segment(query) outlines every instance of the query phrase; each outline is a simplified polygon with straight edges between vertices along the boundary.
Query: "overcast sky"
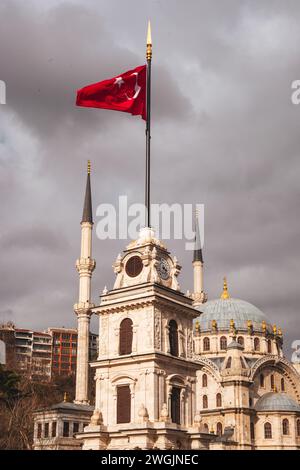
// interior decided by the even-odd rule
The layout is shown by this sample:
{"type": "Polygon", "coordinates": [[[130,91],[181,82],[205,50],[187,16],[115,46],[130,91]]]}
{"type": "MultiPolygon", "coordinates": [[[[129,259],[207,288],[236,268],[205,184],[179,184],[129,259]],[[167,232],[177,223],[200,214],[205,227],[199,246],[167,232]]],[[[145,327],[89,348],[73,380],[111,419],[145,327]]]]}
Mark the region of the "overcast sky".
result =
{"type": "MultiPolygon", "coordinates": [[[[18,327],[41,329],[50,326],[74,326],[76,321],[73,309],[78,293],[78,275],[74,267],[80,246],[80,228],[87,159],[92,159],[92,185],[94,211],[100,203],[116,203],[120,195],[128,195],[129,202],[144,202],[144,122],[138,117],[105,110],[78,108],[74,105],[76,90],[82,86],[114,76],[144,63],[147,19],[152,21],[153,49],[152,192],[154,203],[205,203],[205,288],[210,299],[220,296],[223,275],[227,275],[231,295],[251,302],[263,310],[270,320],[283,328],[288,354],[291,341],[300,338],[300,311],[299,215],[300,177],[299,140],[300,108],[291,103],[291,82],[300,78],[300,2],[275,0],[188,0],[125,0],[38,1],[0,0],[0,77],[7,85],[7,105],[0,105],[0,179],[1,203],[0,320],[13,320],[18,327]]],[[[93,299],[96,304],[104,286],[112,288],[114,277],[111,265],[127,244],[125,240],[101,241],[94,237],[94,255],[97,265],[93,278],[93,299]]],[[[192,289],[191,253],[184,250],[184,240],[166,242],[183,266],[180,283],[183,290],[192,289]]]]}

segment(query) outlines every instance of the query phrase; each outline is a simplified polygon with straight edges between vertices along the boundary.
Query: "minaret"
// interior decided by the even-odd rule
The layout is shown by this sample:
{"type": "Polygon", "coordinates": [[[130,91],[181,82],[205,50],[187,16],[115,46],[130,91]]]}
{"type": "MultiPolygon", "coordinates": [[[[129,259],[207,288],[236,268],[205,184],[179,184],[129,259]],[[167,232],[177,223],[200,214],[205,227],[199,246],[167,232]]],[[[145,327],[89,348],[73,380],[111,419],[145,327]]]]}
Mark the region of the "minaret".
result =
{"type": "Polygon", "coordinates": [[[205,303],[207,300],[207,296],[204,292],[203,285],[203,258],[201,244],[201,240],[199,226],[198,214],[196,212],[195,229],[195,242],[193,258],[194,283],[194,294],[193,292],[194,306],[196,306],[205,303]]]}
{"type": "Polygon", "coordinates": [[[91,279],[93,270],[95,269],[96,263],[92,258],[92,230],[93,226],[92,209],[91,189],[90,180],[90,161],[88,161],[88,166],[86,188],[83,212],[81,224],[81,252],[80,257],[76,262],[76,267],[79,274],[79,298],[78,303],[74,305],[74,310],[77,316],[78,324],[77,364],[76,375],[76,388],[75,403],[88,404],[88,377],[89,367],[88,363],[89,359],[89,337],[91,310],[94,306],[91,302],[91,279]]]}

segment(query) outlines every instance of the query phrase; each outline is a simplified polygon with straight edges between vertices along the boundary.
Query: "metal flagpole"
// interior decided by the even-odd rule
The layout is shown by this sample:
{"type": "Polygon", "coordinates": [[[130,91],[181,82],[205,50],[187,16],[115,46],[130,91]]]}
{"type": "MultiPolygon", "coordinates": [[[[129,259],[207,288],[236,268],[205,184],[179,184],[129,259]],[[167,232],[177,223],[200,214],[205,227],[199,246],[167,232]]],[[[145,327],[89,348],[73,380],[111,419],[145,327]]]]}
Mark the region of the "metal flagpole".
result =
{"type": "Polygon", "coordinates": [[[147,63],[147,70],[146,93],[146,160],[145,183],[145,198],[146,216],[145,223],[146,227],[150,227],[151,216],[150,191],[150,155],[151,125],[150,127],[151,119],[151,71],[152,49],[151,28],[150,21],[148,22],[147,41],[146,55],[147,63]]]}

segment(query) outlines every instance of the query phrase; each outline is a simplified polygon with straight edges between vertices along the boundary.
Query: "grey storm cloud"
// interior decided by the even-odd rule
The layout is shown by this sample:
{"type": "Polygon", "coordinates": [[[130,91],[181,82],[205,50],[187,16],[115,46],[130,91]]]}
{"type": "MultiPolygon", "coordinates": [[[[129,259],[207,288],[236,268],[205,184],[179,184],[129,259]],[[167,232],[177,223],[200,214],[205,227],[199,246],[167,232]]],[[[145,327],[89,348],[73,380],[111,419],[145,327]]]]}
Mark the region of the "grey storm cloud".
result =
{"type": "MultiPolygon", "coordinates": [[[[205,287],[210,299],[220,295],[223,275],[227,274],[231,295],[248,300],[259,307],[285,331],[287,353],[292,340],[300,338],[299,317],[299,209],[300,187],[299,130],[300,108],[291,104],[291,82],[300,78],[299,39],[300,5],[298,1],[237,0],[165,1],[110,0],[37,1],[3,0],[0,5],[0,78],[7,84],[7,105],[0,105],[0,187],[1,209],[0,318],[9,315],[20,326],[34,328],[76,324],[72,308],[77,296],[78,278],[74,265],[80,249],[80,221],[84,191],[86,159],[92,159],[92,183],[94,211],[101,202],[117,204],[119,195],[128,194],[129,203],[142,202],[144,190],[144,123],[140,118],[103,110],[75,108],[76,90],[87,84],[117,75],[144,62],[146,25],[149,17],[152,21],[153,43],[152,202],[205,203],[205,287]]],[[[94,256],[98,262],[93,281],[94,302],[106,284],[109,288],[113,282],[112,262],[128,242],[121,240],[98,240],[94,235],[94,256]]],[[[185,250],[184,241],[170,240],[167,245],[182,263],[181,284],[183,290],[192,288],[191,253],[185,250]]]]}

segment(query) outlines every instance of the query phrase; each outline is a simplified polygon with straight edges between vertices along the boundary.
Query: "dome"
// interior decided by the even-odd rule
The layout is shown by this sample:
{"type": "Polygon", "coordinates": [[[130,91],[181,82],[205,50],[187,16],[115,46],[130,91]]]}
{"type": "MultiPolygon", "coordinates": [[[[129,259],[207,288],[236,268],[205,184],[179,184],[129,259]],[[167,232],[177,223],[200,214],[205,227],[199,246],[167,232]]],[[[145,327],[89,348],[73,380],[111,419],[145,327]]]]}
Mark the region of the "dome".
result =
{"type": "Polygon", "coordinates": [[[219,329],[229,329],[230,325],[230,320],[233,320],[237,330],[242,329],[247,330],[247,324],[250,319],[252,323],[254,331],[262,331],[262,322],[266,322],[267,328],[270,332],[272,327],[269,323],[267,318],[262,311],[250,303],[239,299],[231,298],[211,300],[204,304],[197,307],[196,308],[202,312],[199,318],[199,322],[201,331],[210,331],[211,327],[212,321],[215,320],[219,329]]]}
{"type": "Polygon", "coordinates": [[[300,406],[293,398],[288,395],[284,393],[279,393],[269,392],[262,396],[256,403],[255,408],[258,411],[281,411],[300,412],[300,406]]]}

